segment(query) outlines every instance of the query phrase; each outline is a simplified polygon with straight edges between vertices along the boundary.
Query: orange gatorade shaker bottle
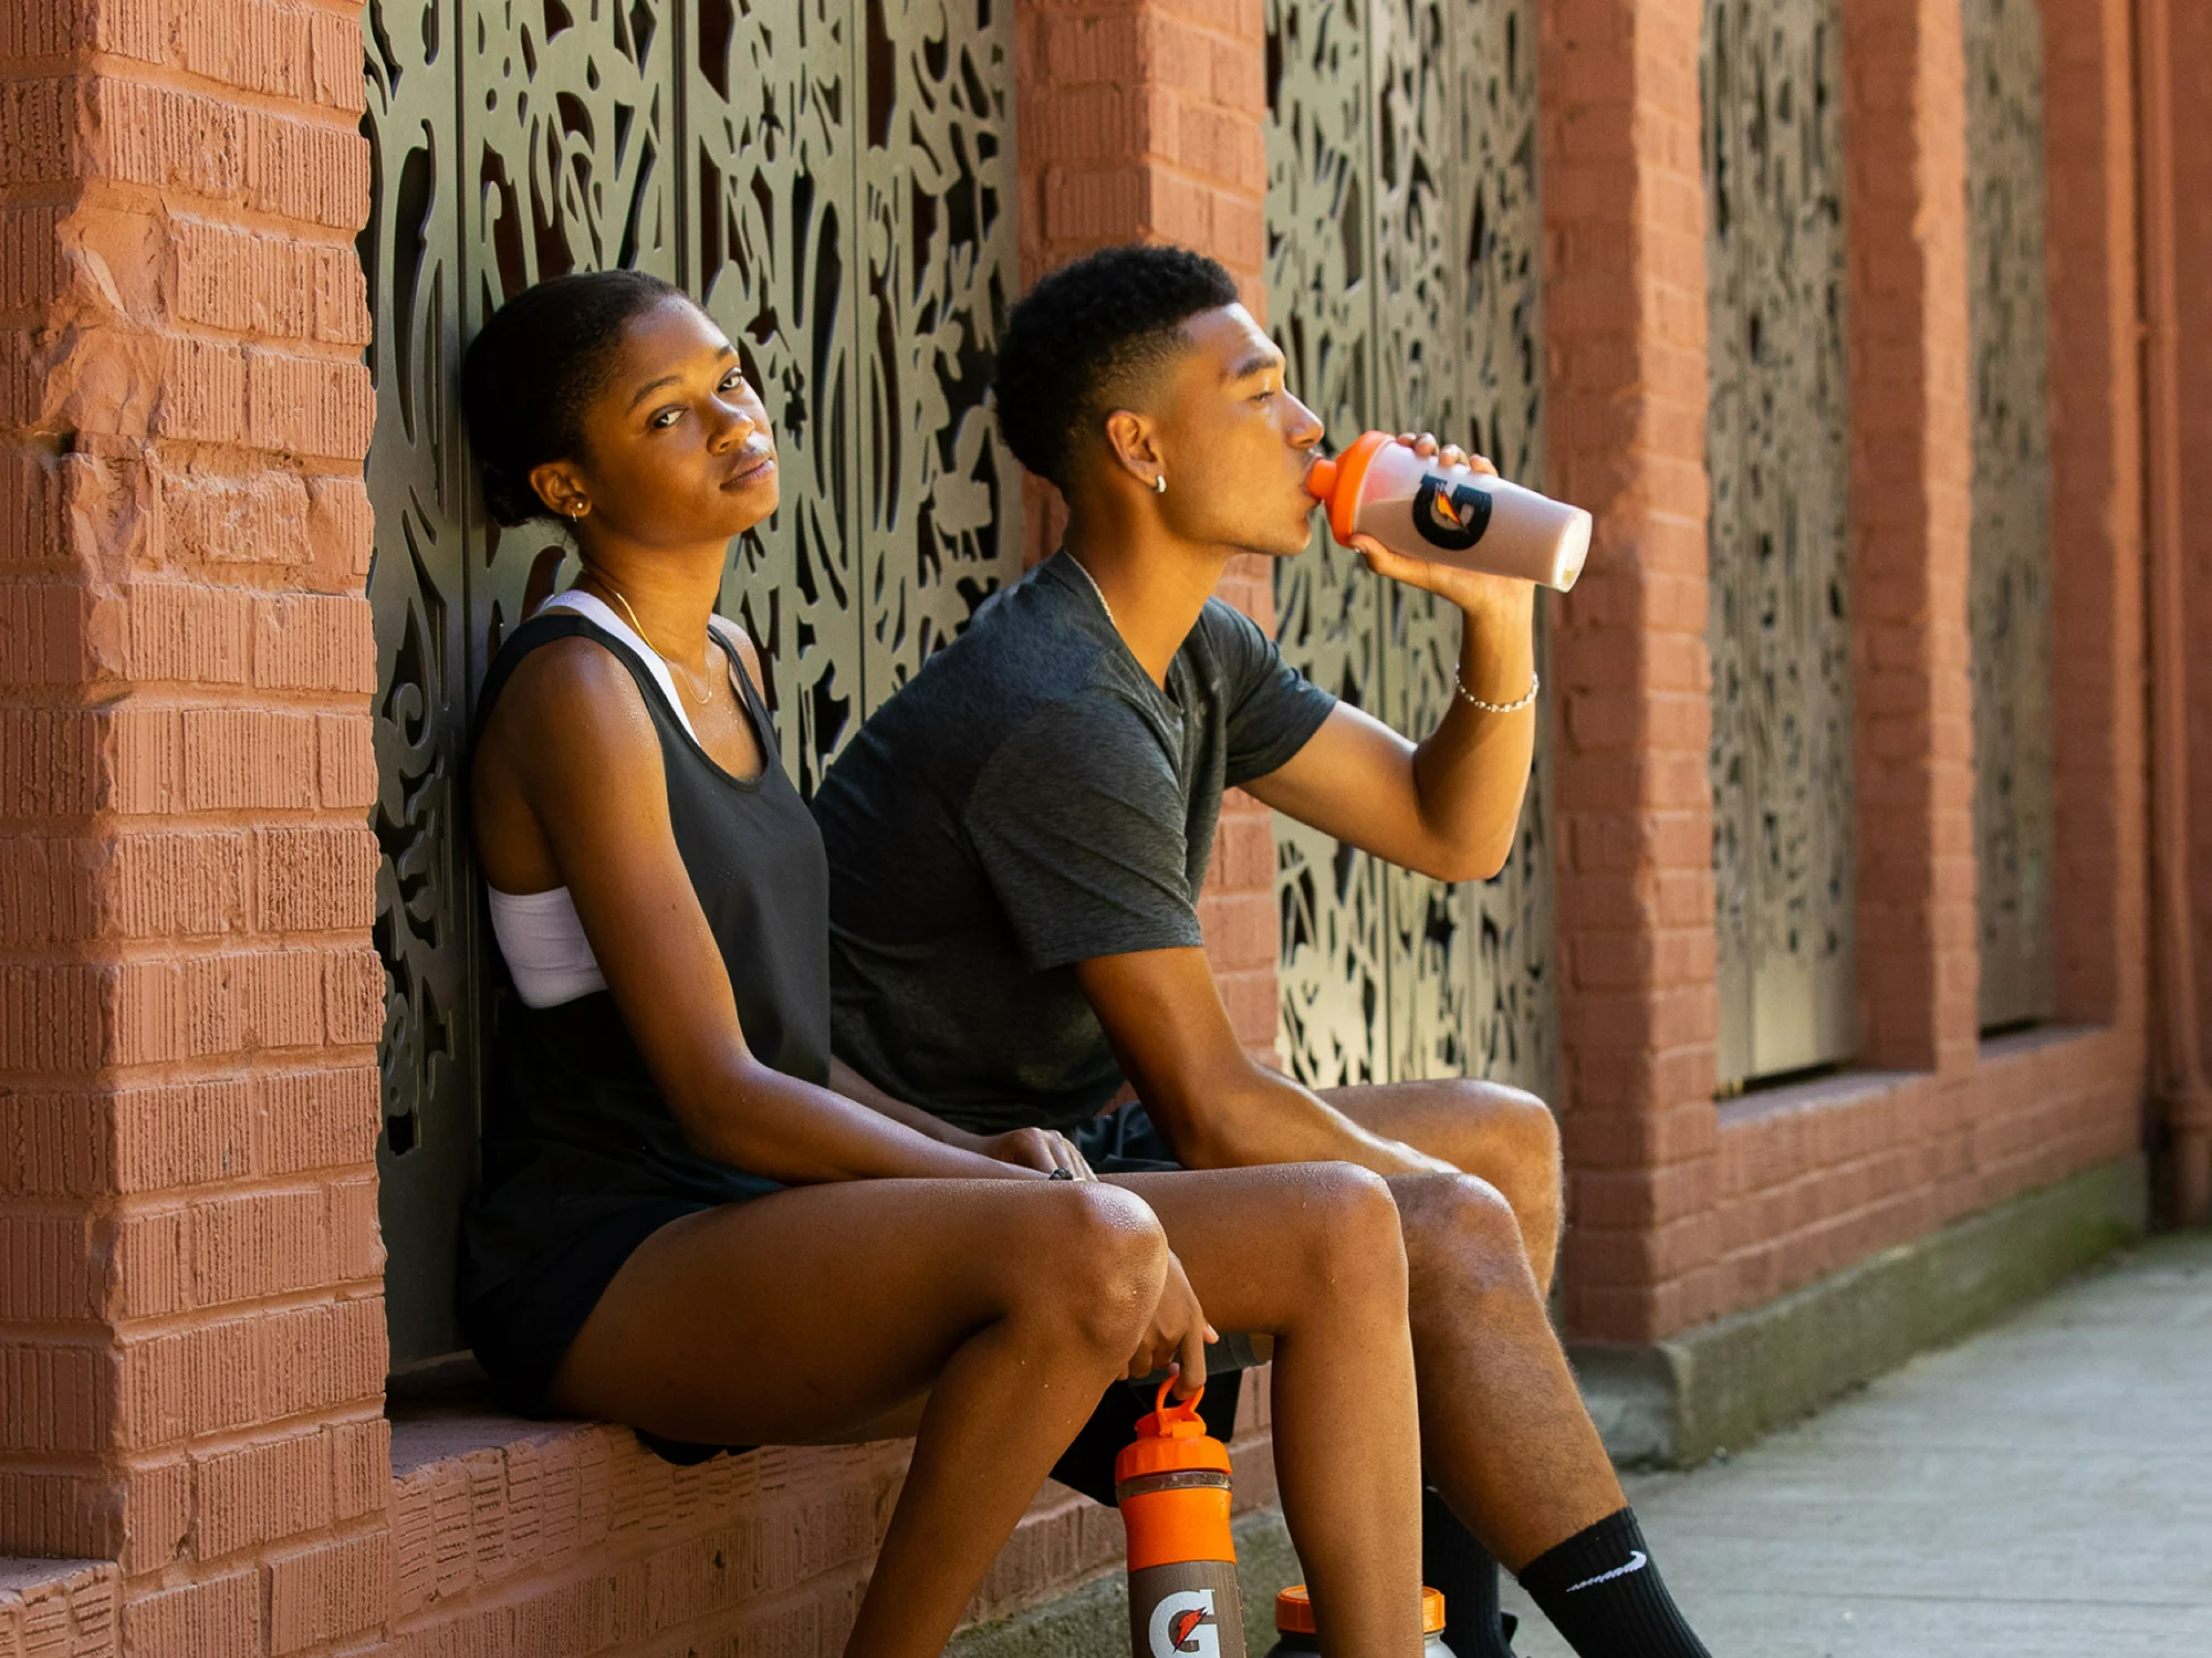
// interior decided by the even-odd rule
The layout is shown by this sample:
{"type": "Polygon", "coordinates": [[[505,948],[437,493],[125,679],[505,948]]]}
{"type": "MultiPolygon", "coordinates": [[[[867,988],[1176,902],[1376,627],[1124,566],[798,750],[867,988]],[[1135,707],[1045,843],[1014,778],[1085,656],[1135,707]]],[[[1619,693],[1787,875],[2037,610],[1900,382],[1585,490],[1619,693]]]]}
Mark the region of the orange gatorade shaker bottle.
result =
{"type": "Polygon", "coordinates": [[[1589,512],[1467,466],[1445,466],[1440,456],[1423,457],[1387,433],[1370,431],[1358,438],[1338,457],[1315,461],[1306,478],[1307,489],[1326,506],[1332,533],[1339,544],[1350,547],[1355,536],[1368,536],[1396,552],[1416,558],[1522,579],[1564,592],[1571,589],[1585,562],[1594,523],[1589,512]]]}
{"type": "Polygon", "coordinates": [[[1132,1639],[1134,1658],[1245,1658],[1246,1650],[1231,1527],[1231,1466],[1225,1446],[1208,1434],[1196,1408],[1203,1389],[1185,1402],[1169,1403],[1172,1377],[1158,1390],[1155,1410],[1137,1423],[1137,1439],[1120,1453],[1115,1462],[1115,1496],[1127,1532],[1132,1639]]]}

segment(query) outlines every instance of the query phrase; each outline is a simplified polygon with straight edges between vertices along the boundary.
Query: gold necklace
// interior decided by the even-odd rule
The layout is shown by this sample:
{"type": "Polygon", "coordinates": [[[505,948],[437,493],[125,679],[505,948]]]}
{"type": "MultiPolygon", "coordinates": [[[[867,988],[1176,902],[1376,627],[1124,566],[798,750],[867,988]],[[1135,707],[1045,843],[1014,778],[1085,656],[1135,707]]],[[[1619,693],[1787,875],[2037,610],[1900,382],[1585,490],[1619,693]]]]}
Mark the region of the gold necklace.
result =
{"type": "MultiPolygon", "coordinates": [[[[595,567],[586,564],[586,574],[611,593],[621,605],[640,638],[672,671],[682,667],[653,644],[631,604],[621,590],[595,567]]],[[[711,681],[702,691],[688,669],[682,669],[684,681],[702,706],[713,702],[714,695],[711,681]]]]}

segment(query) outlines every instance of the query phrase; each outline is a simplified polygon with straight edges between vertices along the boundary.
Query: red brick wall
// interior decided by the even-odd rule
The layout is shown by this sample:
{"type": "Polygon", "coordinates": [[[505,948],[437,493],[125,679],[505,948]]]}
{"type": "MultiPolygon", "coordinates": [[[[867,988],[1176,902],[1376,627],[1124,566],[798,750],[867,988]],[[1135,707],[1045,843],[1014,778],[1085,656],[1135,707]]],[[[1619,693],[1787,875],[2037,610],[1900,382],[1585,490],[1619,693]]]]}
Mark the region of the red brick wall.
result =
{"type": "Polygon", "coordinates": [[[1020,245],[1024,282],[1085,252],[1127,240],[1157,238],[1208,252],[1232,270],[1256,309],[1261,301],[1266,175],[1261,0],[1158,0],[1133,5],[1089,0],[1035,0],[1018,9],[1018,151],[1021,179],[1020,245]]]}
{"type": "Polygon", "coordinates": [[[1853,132],[1850,213],[1862,1002],[1866,1065],[1894,1068],[1733,1102],[1721,1110],[1720,1311],[1749,1307],[1993,1203],[2136,1149],[2144,1069],[2145,916],[2138,405],[2135,365],[2134,197],[2125,0],[2045,0],[2053,403],[2056,841],[2055,914],[2060,1016],[2075,1025],[1984,1044],[1976,1028],[1971,702],[1965,600],[1971,489],[1963,216],[1943,210],[1960,199],[1964,165],[1958,11],[1935,0],[1898,0],[1847,11],[1847,131],[1853,132]]]}
{"type": "Polygon", "coordinates": [[[368,705],[375,662],[364,583],[370,518],[360,474],[373,416],[361,351],[369,325],[351,240],[367,210],[357,10],[346,3],[56,4],[37,0],[0,16],[0,319],[9,333],[0,394],[0,1553],[77,1554],[120,1561],[123,1637],[138,1652],[294,1650],[377,1622],[386,1606],[384,1341],[372,1151],[382,977],[368,938],[377,850],[363,820],[374,785],[368,705]]]}
{"type": "Polygon", "coordinates": [[[1648,1340],[1762,1300],[1983,1206],[2133,1147],[2143,1065],[2143,807],[2130,155],[2123,0],[2049,0],[2054,448],[2057,449],[2057,921],[2062,1015],[2112,1030],[1985,1051],[1978,1034],[1970,641],[1966,611],[1972,491],[1961,20],[1949,0],[1853,0],[1844,33],[1852,408],[1861,1065],[1910,1074],[1860,1078],[1713,1108],[1713,920],[1706,747],[1703,192],[1696,157],[1698,5],[1659,0],[1551,0],[1544,36],[1546,241],[1554,488],[1598,513],[1590,572],[1562,607],[1559,908],[1571,1220],[1564,1272],[1568,1324],[1581,1337],[1648,1340]]]}
{"type": "Polygon", "coordinates": [[[1564,1299],[1570,1327],[1583,1335],[1641,1340],[1698,1321],[1715,1310],[1717,947],[1707,757],[1711,716],[1707,647],[1705,200],[1698,157],[1699,0],[1549,0],[1541,42],[1543,176],[1552,488],[1595,513],[1598,528],[1585,575],[1560,606],[1553,665],[1561,704],[1557,792],[1560,1009],[1565,1068],[1563,1134],[1571,1174],[1564,1299]]]}
{"type": "MultiPolygon", "coordinates": [[[[2142,574],[2142,493],[2133,88],[2129,0],[2044,0],[2051,393],[2055,823],[2054,923],[2059,1017],[2140,1030],[2147,997],[2142,574]]],[[[2188,8],[2198,35],[2182,58],[2212,75],[2212,16],[2188,8]]],[[[2188,336],[2201,346],[2212,337],[2212,295],[2204,296],[2205,327],[2188,336]]],[[[2203,467],[2191,470],[2201,488],[2212,466],[2212,428],[2203,467]]],[[[2199,269],[2212,282],[2212,236],[2199,269]]]]}
{"type": "MultiPolygon", "coordinates": [[[[2200,641],[2212,623],[2212,421],[2204,418],[2200,389],[2212,383],[2212,210],[2203,182],[2212,175],[2212,136],[2203,116],[2212,94],[2212,10],[2187,0],[2167,6],[2171,44],[2173,173],[2181,184],[2172,216],[2177,283],[2176,349],[2185,410],[2197,416],[2182,434],[2182,523],[2190,590],[2190,637],[2200,641]]],[[[2197,987],[2204,1016],[2199,1029],[2212,1029],[2212,721],[2197,720],[2191,725],[2190,753],[2197,987]]],[[[2212,697],[2212,662],[2198,649],[2192,653],[2190,698],[2192,708],[2212,697]]]]}

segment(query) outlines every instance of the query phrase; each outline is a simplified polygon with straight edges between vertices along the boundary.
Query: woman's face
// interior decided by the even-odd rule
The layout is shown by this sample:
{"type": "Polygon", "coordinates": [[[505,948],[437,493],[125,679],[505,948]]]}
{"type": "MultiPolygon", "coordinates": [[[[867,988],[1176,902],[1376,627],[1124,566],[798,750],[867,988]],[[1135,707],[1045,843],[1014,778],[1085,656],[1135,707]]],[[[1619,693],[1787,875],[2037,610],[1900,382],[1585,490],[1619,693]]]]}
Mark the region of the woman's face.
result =
{"type": "Polygon", "coordinates": [[[726,540],[750,529],[773,513],[779,501],[778,465],[765,409],[740,371],[737,353],[720,331],[695,304],[672,298],[629,323],[607,382],[583,414],[584,456],[536,468],[532,481],[556,512],[568,513],[580,499],[601,532],[639,545],[678,547],[726,540]]]}

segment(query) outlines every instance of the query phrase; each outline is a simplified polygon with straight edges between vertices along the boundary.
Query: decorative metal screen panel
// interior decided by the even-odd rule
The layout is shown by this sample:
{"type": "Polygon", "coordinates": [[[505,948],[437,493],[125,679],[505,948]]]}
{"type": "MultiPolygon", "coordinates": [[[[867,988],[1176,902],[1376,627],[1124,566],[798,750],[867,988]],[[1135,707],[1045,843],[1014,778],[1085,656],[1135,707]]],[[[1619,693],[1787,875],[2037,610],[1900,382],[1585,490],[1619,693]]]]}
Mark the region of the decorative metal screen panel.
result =
{"type": "Polygon", "coordinates": [[[1709,210],[1711,574],[1713,732],[1711,753],[1721,999],[1719,1074],[1723,1086],[1844,1059],[1855,1043],[1853,795],[1847,513],[1849,468],[1839,0],[1708,0],[1705,15],[1703,157],[1709,210]]]}
{"type": "Polygon", "coordinates": [[[375,199],[362,245],[374,313],[378,423],[368,471],[379,523],[370,586],[382,659],[376,740],[383,783],[374,822],[385,851],[376,934],[388,971],[381,1169],[392,1357],[400,1364],[459,1345],[450,1297],[458,1214],[475,1160],[478,946],[470,859],[457,815],[466,713],[546,531],[498,531],[477,508],[456,398],[460,343],[506,296],[564,271],[634,264],[684,282],[731,335],[775,422],[784,463],[782,510],[732,548],[724,607],[744,620],[767,654],[785,760],[809,791],[849,732],[1019,565],[997,526],[1020,521],[1017,476],[981,408],[1013,274],[1011,9],[974,0],[370,0],[363,15],[375,199]]]}
{"type": "Polygon", "coordinates": [[[1970,316],[1973,357],[1974,472],[1970,603],[1973,661],[1981,1022],[1987,1028],[2051,1017],[2056,1005],[2051,942],[2051,531],[2047,305],[2045,256],[2045,147],[2041,21],[2035,0],[1966,0],[1970,316]]]}
{"type": "MultiPolygon", "coordinates": [[[[1271,0],[1266,10],[1268,100],[1267,277],[1272,331],[1290,361],[1291,383],[1341,443],[1368,426],[1430,429],[1489,453],[1509,477],[1542,483],[1534,0],[1271,0]]],[[[1293,1072],[1316,1085],[1439,1075],[1482,1074],[1553,1095],[1558,1079],[1546,744],[1542,741],[1510,867],[1493,882],[1448,886],[1393,868],[1284,817],[1277,820],[1282,934],[1281,1033],[1293,1072]]],[[[1435,727],[1449,698],[1461,622],[1428,595],[1379,580],[1319,531],[1308,553],[1278,568],[1276,595],[1284,653],[1316,682],[1418,738],[1435,727]]]]}

